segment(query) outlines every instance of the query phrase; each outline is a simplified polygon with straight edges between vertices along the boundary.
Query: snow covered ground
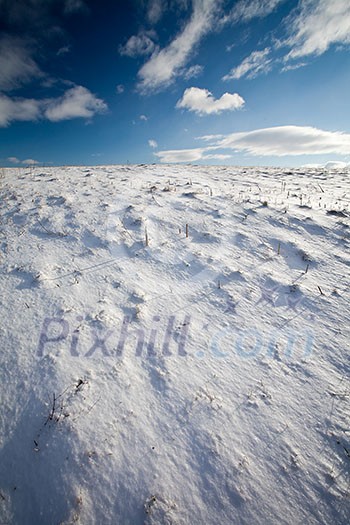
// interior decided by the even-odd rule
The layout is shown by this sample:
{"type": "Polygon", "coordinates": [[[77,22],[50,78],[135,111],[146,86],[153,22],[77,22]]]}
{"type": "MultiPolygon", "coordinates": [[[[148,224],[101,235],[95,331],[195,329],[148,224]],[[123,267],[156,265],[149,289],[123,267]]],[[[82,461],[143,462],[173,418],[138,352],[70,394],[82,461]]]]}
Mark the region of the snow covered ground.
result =
{"type": "Polygon", "coordinates": [[[346,524],[350,523],[349,238],[350,168],[331,170],[140,165],[127,166],[0,169],[0,251],[1,315],[0,524],[166,525],[346,524]]]}

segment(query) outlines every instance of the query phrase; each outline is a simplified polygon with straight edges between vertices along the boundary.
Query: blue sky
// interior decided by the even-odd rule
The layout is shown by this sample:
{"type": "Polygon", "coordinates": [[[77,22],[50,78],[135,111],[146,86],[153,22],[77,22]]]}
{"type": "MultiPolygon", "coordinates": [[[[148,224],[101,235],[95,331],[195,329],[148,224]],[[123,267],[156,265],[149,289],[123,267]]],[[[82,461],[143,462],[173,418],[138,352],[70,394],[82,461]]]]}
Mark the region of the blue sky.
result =
{"type": "Polygon", "coordinates": [[[297,166],[308,164],[323,165],[332,160],[350,164],[350,0],[120,0],[0,0],[0,166],[87,164],[186,162],[204,164],[297,166]]]}

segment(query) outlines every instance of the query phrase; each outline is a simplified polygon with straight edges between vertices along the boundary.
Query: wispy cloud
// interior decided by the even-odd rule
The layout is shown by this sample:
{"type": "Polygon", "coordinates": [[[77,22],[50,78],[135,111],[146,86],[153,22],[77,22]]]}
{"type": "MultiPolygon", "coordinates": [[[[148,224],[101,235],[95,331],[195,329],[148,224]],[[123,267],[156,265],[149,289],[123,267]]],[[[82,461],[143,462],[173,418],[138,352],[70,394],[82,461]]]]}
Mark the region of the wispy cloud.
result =
{"type": "Polygon", "coordinates": [[[139,118],[140,118],[141,121],[146,121],[144,122],[148,121],[148,117],[146,115],[142,114],[141,114],[139,118]]]}
{"type": "Polygon", "coordinates": [[[103,100],[98,98],[86,88],[82,86],[75,86],[64,93],[61,97],[48,99],[28,99],[16,97],[11,98],[5,95],[0,94],[0,127],[7,127],[11,122],[18,121],[33,121],[41,119],[46,119],[55,122],[77,118],[90,118],[96,114],[106,112],[107,106],[103,100]]]}
{"type": "Polygon", "coordinates": [[[307,66],[307,63],[305,62],[299,62],[301,63],[289,64],[282,67],[281,72],[286,72],[296,70],[301,68],[307,66]]]}
{"type": "Polygon", "coordinates": [[[15,28],[17,35],[19,29],[21,35],[30,35],[37,38],[41,37],[45,32],[47,35],[47,29],[54,26],[57,22],[57,13],[65,8],[65,4],[62,0],[57,7],[57,0],[0,0],[0,8],[1,22],[5,23],[6,31],[10,28],[15,28]]]}
{"type": "Polygon", "coordinates": [[[183,74],[183,78],[186,80],[197,77],[202,74],[203,70],[204,70],[203,66],[199,65],[194,65],[184,70],[183,74]]]}
{"type": "Polygon", "coordinates": [[[158,146],[157,142],[153,139],[149,139],[151,140],[148,140],[148,143],[150,147],[154,149],[158,147],[158,146]]]}
{"type": "Polygon", "coordinates": [[[213,136],[213,140],[209,145],[202,148],[158,151],[156,154],[161,161],[170,163],[199,161],[211,158],[223,158],[221,153],[215,154],[212,150],[230,150],[235,153],[241,152],[255,156],[273,156],[277,157],[311,155],[325,155],[329,154],[348,155],[350,150],[350,134],[341,132],[327,131],[312,127],[294,126],[282,126],[270,128],[260,129],[247,132],[240,132],[229,134],[219,140],[215,140],[217,136],[213,136]]]}
{"type": "Polygon", "coordinates": [[[204,154],[205,150],[204,148],[196,148],[194,149],[168,150],[156,152],[155,155],[159,158],[161,162],[166,163],[173,163],[194,162],[202,159],[204,154]]]}
{"type": "Polygon", "coordinates": [[[4,36],[0,41],[0,89],[3,91],[9,91],[17,88],[29,82],[35,78],[43,77],[43,73],[32,58],[30,48],[25,40],[16,37],[4,36]]]}
{"type": "Polygon", "coordinates": [[[222,134],[212,134],[210,135],[206,135],[198,137],[196,137],[196,140],[203,140],[208,142],[212,142],[223,138],[226,136],[222,134]]]}
{"type": "Polygon", "coordinates": [[[232,94],[228,93],[224,93],[219,99],[215,99],[210,91],[194,87],[186,89],[181,99],[177,102],[176,107],[179,108],[183,108],[195,112],[200,115],[218,114],[224,111],[231,111],[239,109],[243,107],[245,102],[243,98],[236,93],[232,94]]]}
{"type": "Polygon", "coordinates": [[[64,11],[66,14],[81,13],[88,13],[89,9],[84,0],[65,0],[64,11]]]}
{"type": "Polygon", "coordinates": [[[206,154],[202,156],[203,161],[204,160],[226,160],[232,158],[232,155],[226,154],[206,154]]]}
{"type": "Polygon", "coordinates": [[[59,49],[56,54],[58,55],[56,56],[61,56],[66,54],[70,52],[71,51],[71,47],[70,45],[66,45],[59,48],[59,49]]]}
{"type": "Polygon", "coordinates": [[[131,36],[128,40],[125,45],[121,45],[119,48],[119,52],[122,56],[135,57],[149,55],[155,51],[156,46],[151,37],[155,36],[154,31],[148,32],[141,32],[137,35],[131,36]]]}
{"type": "Polygon", "coordinates": [[[233,157],[232,155],[226,154],[221,154],[211,153],[207,154],[205,148],[197,148],[193,149],[173,150],[162,151],[155,153],[162,163],[187,163],[199,161],[212,160],[227,160],[233,157]]]}
{"type": "Polygon", "coordinates": [[[226,75],[222,79],[226,81],[234,79],[239,79],[243,77],[247,77],[249,79],[255,78],[257,76],[262,73],[266,73],[271,70],[272,64],[272,60],[269,55],[270,55],[270,48],[266,47],[264,50],[252,52],[249,56],[245,58],[241,64],[234,68],[226,75]]]}
{"type": "Polygon", "coordinates": [[[223,23],[231,22],[233,23],[244,22],[248,22],[255,18],[262,18],[267,16],[273,12],[279,5],[287,0],[239,0],[234,6],[230,12],[222,20],[223,23]]]}
{"type": "Polygon", "coordinates": [[[350,44],[350,4],[349,0],[306,0],[300,3],[298,10],[292,13],[288,19],[290,37],[286,40],[285,44],[289,46],[291,50],[286,57],[287,60],[313,55],[320,55],[329,49],[332,44],[350,44]]]}
{"type": "Polygon", "coordinates": [[[163,88],[171,84],[188,61],[194,51],[195,47],[204,36],[213,29],[213,23],[215,18],[215,14],[218,10],[221,4],[221,0],[193,0],[193,11],[191,19],[184,28],[167,47],[160,50],[155,50],[149,61],[143,65],[138,74],[140,80],[138,86],[141,92],[146,93],[163,88]]]}
{"type": "Polygon", "coordinates": [[[147,13],[147,17],[148,21],[152,24],[154,24],[158,23],[162,16],[165,8],[164,1],[162,0],[149,0],[148,5],[147,13]]]}

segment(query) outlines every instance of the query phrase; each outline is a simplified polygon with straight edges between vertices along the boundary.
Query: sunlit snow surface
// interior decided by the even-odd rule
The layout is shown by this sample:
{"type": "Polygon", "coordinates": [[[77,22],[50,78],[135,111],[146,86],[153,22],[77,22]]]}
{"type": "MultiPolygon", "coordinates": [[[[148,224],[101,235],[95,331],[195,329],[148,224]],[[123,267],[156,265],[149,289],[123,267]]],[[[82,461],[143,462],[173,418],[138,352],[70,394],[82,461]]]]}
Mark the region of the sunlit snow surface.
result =
{"type": "Polygon", "coordinates": [[[1,524],[164,525],[348,524],[350,520],[349,247],[349,170],[243,168],[242,167],[139,166],[73,167],[0,170],[1,391],[0,516],[1,524]]]}

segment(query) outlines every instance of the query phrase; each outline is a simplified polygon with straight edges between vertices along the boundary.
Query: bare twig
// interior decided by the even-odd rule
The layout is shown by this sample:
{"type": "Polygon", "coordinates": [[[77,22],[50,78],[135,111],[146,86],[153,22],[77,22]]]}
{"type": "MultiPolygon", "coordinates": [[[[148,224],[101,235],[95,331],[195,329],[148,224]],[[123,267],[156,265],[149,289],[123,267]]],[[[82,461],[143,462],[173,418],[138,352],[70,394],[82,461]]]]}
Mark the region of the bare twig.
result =
{"type": "Polygon", "coordinates": [[[41,219],[37,219],[41,227],[50,235],[55,235],[61,237],[66,237],[68,235],[67,233],[55,232],[48,230],[43,224],[40,220],[41,219]]]}
{"type": "Polygon", "coordinates": [[[53,395],[53,400],[51,410],[44,424],[44,427],[50,420],[51,422],[54,418],[56,407],[56,397],[54,392],[53,395]]]}

